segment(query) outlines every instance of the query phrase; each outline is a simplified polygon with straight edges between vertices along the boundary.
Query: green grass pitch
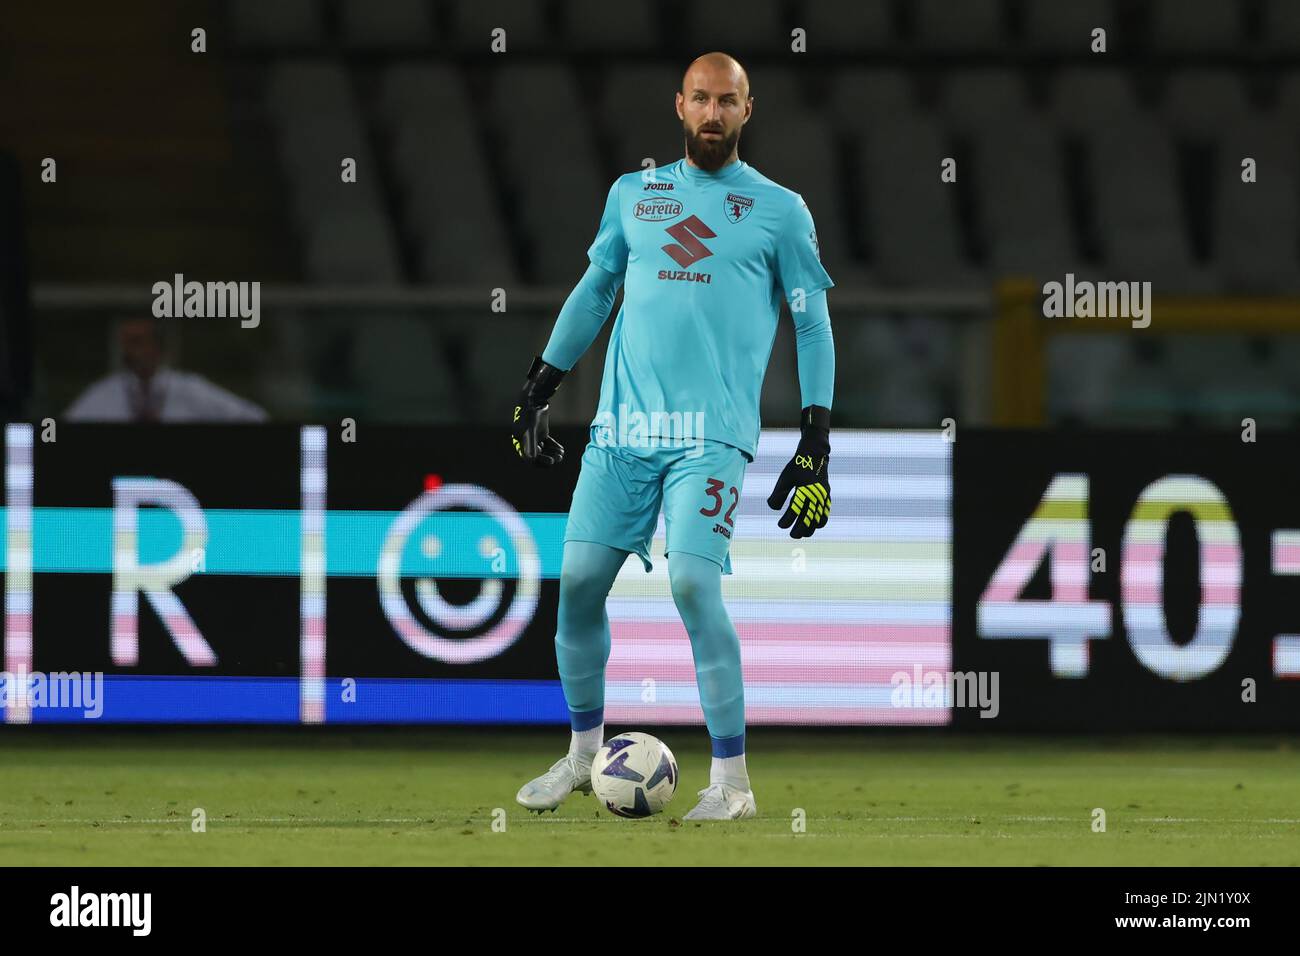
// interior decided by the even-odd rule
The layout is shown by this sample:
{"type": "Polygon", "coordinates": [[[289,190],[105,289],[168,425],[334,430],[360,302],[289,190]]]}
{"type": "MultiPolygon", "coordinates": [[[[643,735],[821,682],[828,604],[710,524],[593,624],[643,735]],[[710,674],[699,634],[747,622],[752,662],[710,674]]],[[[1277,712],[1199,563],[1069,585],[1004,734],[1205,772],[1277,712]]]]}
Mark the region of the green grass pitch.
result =
{"type": "Polygon", "coordinates": [[[66,734],[9,727],[0,737],[5,786],[0,789],[0,865],[326,865],[677,864],[1056,865],[1300,865],[1300,740],[1288,737],[998,738],[852,732],[750,731],[749,760],[760,816],[740,823],[681,823],[708,774],[707,739],[699,728],[672,728],[660,732],[678,756],[683,777],[669,810],[646,821],[623,821],[603,812],[592,797],[572,796],[555,814],[530,815],[512,801],[519,784],[547,768],[567,742],[566,731],[441,730],[85,732],[66,734]],[[1093,832],[1093,809],[1106,811],[1106,832],[1093,832]],[[206,832],[192,832],[195,807],[206,813],[206,832]]]}

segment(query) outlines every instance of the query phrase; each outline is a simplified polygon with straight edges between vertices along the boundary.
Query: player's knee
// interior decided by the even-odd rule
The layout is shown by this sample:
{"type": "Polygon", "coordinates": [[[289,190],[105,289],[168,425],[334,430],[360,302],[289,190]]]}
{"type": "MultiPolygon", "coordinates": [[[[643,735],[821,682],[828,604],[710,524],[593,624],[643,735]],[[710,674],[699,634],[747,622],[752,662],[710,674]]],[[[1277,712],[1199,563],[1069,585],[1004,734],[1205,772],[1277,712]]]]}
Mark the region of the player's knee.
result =
{"type": "Polygon", "coordinates": [[[708,584],[699,576],[688,572],[686,573],[670,574],[670,586],[675,605],[684,618],[699,616],[709,606],[710,592],[708,584]]]}
{"type": "Polygon", "coordinates": [[[560,600],[572,604],[581,604],[595,602],[602,603],[607,594],[601,590],[607,586],[603,575],[599,574],[596,569],[566,562],[561,568],[560,581],[560,600]]]}

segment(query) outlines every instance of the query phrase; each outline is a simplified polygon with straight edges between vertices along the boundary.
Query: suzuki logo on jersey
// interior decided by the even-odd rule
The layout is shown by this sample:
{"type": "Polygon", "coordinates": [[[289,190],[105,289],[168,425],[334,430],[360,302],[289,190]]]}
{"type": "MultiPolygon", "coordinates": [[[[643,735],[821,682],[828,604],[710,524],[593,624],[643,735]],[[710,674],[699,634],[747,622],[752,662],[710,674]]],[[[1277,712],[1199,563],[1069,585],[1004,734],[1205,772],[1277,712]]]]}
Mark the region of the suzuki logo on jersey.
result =
{"type": "Polygon", "coordinates": [[[671,280],[700,282],[706,284],[711,284],[711,274],[707,273],[693,272],[682,270],[659,270],[657,277],[662,280],[671,280]]]}
{"type": "Polygon", "coordinates": [[[754,205],[754,199],[734,193],[729,193],[724,202],[724,211],[728,219],[733,223],[737,223],[747,217],[754,205]]]}
{"type": "MultiPolygon", "coordinates": [[[[684,268],[704,258],[714,254],[700,239],[715,238],[716,234],[696,216],[692,215],[686,219],[669,227],[665,231],[678,242],[661,247],[680,267],[684,268]]],[[[661,271],[661,278],[665,277],[661,271]]]]}
{"type": "Polygon", "coordinates": [[[634,210],[634,217],[639,220],[653,222],[663,221],[674,219],[681,214],[683,207],[681,202],[674,199],[654,197],[637,201],[634,210]]]}

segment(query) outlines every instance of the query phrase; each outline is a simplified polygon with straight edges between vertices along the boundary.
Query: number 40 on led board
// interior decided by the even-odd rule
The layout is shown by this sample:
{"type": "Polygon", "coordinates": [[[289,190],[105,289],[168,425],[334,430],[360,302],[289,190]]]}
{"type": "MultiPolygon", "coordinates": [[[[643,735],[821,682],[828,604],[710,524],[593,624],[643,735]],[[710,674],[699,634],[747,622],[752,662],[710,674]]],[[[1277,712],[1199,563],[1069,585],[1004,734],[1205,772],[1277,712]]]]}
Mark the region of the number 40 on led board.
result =
{"type": "MultiPolygon", "coordinates": [[[[1141,492],[1125,525],[1120,560],[1120,607],[1125,633],[1136,658],[1153,673],[1170,680],[1189,681],[1205,677],[1223,664],[1235,641],[1240,615],[1242,556],[1237,525],[1227,500],[1215,484],[1200,476],[1175,473],[1152,482],[1141,492]],[[1200,603],[1196,632],[1188,642],[1178,644],[1171,638],[1164,612],[1164,556],[1170,518],[1179,511],[1191,515],[1200,550],[1200,603]]],[[[1089,516],[1089,479],[1086,474],[1065,473],[1055,476],[991,578],[977,605],[977,632],[982,639],[1046,639],[1052,674],[1066,678],[1085,677],[1089,670],[1089,641],[1110,638],[1112,614],[1109,602],[1088,598],[1093,557],[1089,516]],[[1045,558],[1050,562],[1051,597],[1047,600],[1023,598],[1023,592],[1045,558]]],[[[1300,531],[1278,530],[1272,534],[1272,567],[1275,574],[1300,574],[1300,531]]],[[[1276,677],[1300,677],[1300,635],[1275,635],[1272,662],[1276,677]]]]}

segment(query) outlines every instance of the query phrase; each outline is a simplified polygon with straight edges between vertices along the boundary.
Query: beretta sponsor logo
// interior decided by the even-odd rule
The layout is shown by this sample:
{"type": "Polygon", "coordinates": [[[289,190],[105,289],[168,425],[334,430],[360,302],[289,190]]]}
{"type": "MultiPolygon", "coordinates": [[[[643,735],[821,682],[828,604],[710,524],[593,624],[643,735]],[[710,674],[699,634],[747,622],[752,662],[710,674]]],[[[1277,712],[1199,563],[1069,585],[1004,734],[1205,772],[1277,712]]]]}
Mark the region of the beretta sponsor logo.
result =
{"type": "Polygon", "coordinates": [[[637,201],[633,215],[639,220],[653,222],[665,221],[676,218],[681,214],[683,207],[681,202],[674,199],[662,197],[651,197],[637,201]]]}

